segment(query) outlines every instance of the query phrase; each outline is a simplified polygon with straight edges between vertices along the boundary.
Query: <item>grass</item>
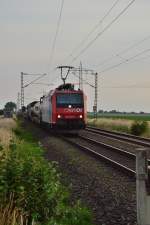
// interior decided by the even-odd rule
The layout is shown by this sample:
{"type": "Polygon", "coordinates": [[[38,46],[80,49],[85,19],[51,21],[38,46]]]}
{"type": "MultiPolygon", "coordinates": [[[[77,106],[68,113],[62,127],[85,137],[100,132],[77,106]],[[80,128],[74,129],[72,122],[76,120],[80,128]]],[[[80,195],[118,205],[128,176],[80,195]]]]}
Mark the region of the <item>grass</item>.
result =
{"type": "MultiPolygon", "coordinates": [[[[136,121],[134,120],[138,121],[136,120],[141,121],[150,121],[150,114],[146,113],[147,114],[140,114],[136,113],[138,114],[134,113],[136,114],[128,113],[125,114],[121,113],[98,113],[98,118],[103,118],[118,119],[132,120],[136,121]]],[[[92,118],[91,119],[94,117],[93,113],[88,113],[88,118],[92,118]]]]}
{"type": "Polygon", "coordinates": [[[16,125],[14,120],[10,119],[0,119],[0,143],[5,146],[8,147],[9,143],[13,136],[13,134],[12,129],[15,128],[16,125]]]}
{"type": "Polygon", "coordinates": [[[0,160],[1,160],[6,157],[9,151],[9,145],[11,140],[13,139],[14,135],[12,131],[13,128],[15,128],[16,124],[12,119],[8,119],[0,118],[0,160]]]}
{"type": "MultiPolygon", "coordinates": [[[[141,120],[128,119],[112,118],[97,118],[97,120],[92,118],[88,118],[88,125],[95,126],[103,129],[115,131],[129,133],[131,133],[131,129],[132,125],[136,122],[135,121],[139,122],[137,121],[143,121],[141,120]]],[[[150,137],[150,121],[147,121],[148,125],[148,129],[147,130],[143,135],[145,137],[150,137]]]]}
{"type": "Polygon", "coordinates": [[[81,205],[79,201],[73,204],[70,201],[69,193],[66,187],[63,186],[60,181],[60,175],[57,171],[56,163],[49,163],[43,158],[44,153],[43,149],[39,145],[37,141],[33,138],[31,134],[23,129],[19,123],[15,128],[15,123],[11,121],[3,121],[2,129],[8,130],[10,137],[6,145],[2,144],[1,152],[5,152],[7,147],[7,155],[4,154],[2,159],[0,162],[0,225],[25,225],[23,224],[32,225],[82,225],[91,225],[91,215],[87,209],[81,205]],[[12,134],[11,128],[13,128],[14,134],[12,134]]]}
{"type": "Polygon", "coordinates": [[[132,121],[130,120],[120,119],[104,118],[98,118],[97,120],[95,119],[88,119],[88,125],[99,127],[103,129],[111,130],[120,131],[124,132],[129,133],[130,127],[132,125],[132,121]]]}

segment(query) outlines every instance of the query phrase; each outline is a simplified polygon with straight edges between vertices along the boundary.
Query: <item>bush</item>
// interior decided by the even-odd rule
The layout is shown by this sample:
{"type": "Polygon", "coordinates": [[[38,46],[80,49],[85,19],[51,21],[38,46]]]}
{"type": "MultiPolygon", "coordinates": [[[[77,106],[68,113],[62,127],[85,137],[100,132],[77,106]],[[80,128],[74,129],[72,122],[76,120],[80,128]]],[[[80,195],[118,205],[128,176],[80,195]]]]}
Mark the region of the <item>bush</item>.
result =
{"type": "Polygon", "coordinates": [[[43,151],[33,139],[31,135],[18,127],[15,131],[19,138],[14,141],[11,140],[9,148],[10,150],[6,159],[0,162],[0,217],[5,213],[5,217],[3,221],[0,219],[0,225],[17,225],[24,224],[31,225],[29,224],[48,225],[91,225],[91,215],[87,209],[81,206],[80,201],[74,204],[70,204],[69,194],[65,187],[60,183],[60,174],[57,173],[56,163],[48,163],[43,156],[43,151]],[[11,223],[11,216],[13,221],[11,223]],[[23,220],[23,223],[19,222],[23,220]]]}
{"type": "Polygon", "coordinates": [[[139,136],[147,132],[148,130],[148,123],[146,121],[140,122],[141,121],[138,121],[134,122],[131,126],[131,134],[139,136]]]}

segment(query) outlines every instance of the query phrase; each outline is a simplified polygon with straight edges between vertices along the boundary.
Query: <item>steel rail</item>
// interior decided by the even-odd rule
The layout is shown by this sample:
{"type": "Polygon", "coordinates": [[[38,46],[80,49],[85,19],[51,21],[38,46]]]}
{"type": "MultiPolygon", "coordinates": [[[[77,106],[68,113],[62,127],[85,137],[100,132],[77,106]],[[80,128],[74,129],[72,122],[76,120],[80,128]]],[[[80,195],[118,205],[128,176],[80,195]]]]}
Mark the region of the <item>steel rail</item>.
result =
{"type": "MultiPolygon", "coordinates": [[[[131,177],[135,177],[136,175],[136,171],[112,159],[111,158],[104,155],[90,148],[76,142],[68,138],[64,137],[63,138],[63,139],[72,145],[79,148],[79,149],[83,150],[89,154],[90,154],[96,158],[102,160],[108,164],[110,164],[114,167],[118,169],[118,168],[129,176],[131,177]]],[[[78,137],[86,141],[96,145],[99,146],[103,147],[107,149],[109,149],[116,153],[116,152],[129,158],[130,159],[134,159],[132,160],[136,161],[136,154],[134,154],[116,147],[106,144],[102,142],[97,141],[91,138],[86,137],[82,134],[78,136],[78,137]]],[[[150,160],[148,160],[148,164],[150,167],[150,160]]]]}
{"type": "Polygon", "coordinates": [[[85,137],[85,136],[81,134],[80,136],[79,134],[79,137],[87,141],[97,145],[100,146],[104,147],[104,148],[112,150],[112,151],[120,153],[122,155],[124,155],[133,159],[137,158],[136,157],[136,155],[132,153],[122,149],[112,146],[108,144],[106,144],[103,142],[98,141],[88,137],[85,137]]]}
{"type": "MultiPolygon", "coordinates": [[[[93,138],[85,137],[84,135],[80,134],[79,137],[94,144],[101,146],[107,149],[109,149],[115,152],[118,152],[122,155],[124,155],[133,159],[136,160],[136,154],[134,154],[125,150],[124,150],[120,148],[115,147],[111,145],[106,144],[103,142],[92,139],[93,138]]],[[[149,167],[150,165],[150,160],[149,159],[147,160],[149,167]]]]}
{"type": "MultiPolygon", "coordinates": [[[[120,154],[133,159],[136,160],[136,154],[134,154],[125,150],[124,150],[120,148],[115,147],[111,145],[106,144],[103,142],[98,141],[91,138],[85,137],[85,136],[81,134],[80,136],[79,134],[79,137],[87,141],[97,145],[100,146],[104,147],[104,148],[112,150],[112,151],[120,153],[120,154]]],[[[150,165],[150,160],[149,159],[147,160],[149,167],[150,165]]],[[[138,151],[138,148],[137,149],[138,151]]]]}
{"type": "Polygon", "coordinates": [[[122,133],[111,131],[106,130],[98,128],[88,126],[86,129],[86,131],[94,133],[105,136],[110,137],[112,138],[121,140],[136,144],[146,147],[150,147],[150,139],[148,138],[144,138],[133,135],[122,133]]]}
{"type": "Polygon", "coordinates": [[[129,176],[133,178],[134,177],[135,179],[136,172],[128,167],[111,159],[112,158],[107,157],[100,153],[94,150],[93,150],[90,148],[80,144],[65,137],[62,137],[63,140],[80,149],[81,150],[82,150],[93,156],[97,159],[101,159],[102,160],[109,165],[111,164],[114,167],[122,171],[129,176]]]}

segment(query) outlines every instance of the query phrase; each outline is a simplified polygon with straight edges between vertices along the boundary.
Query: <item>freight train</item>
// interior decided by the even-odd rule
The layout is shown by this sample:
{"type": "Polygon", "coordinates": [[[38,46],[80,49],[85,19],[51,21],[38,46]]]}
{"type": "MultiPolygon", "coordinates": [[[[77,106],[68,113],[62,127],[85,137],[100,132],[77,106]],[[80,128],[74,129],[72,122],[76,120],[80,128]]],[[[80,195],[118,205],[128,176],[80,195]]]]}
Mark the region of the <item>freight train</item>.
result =
{"type": "Polygon", "coordinates": [[[12,118],[14,113],[13,110],[9,109],[4,109],[4,112],[3,113],[5,118],[12,118]]]}
{"type": "Polygon", "coordinates": [[[78,89],[76,91],[73,84],[63,84],[56,88],[57,89],[52,90],[46,95],[40,98],[40,101],[36,101],[31,103],[27,106],[27,118],[32,121],[41,125],[44,125],[48,127],[58,131],[66,130],[70,131],[71,130],[78,130],[83,129],[86,127],[87,119],[87,108],[86,104],[87,102],[87,98],[83,91],[78,89]]]}

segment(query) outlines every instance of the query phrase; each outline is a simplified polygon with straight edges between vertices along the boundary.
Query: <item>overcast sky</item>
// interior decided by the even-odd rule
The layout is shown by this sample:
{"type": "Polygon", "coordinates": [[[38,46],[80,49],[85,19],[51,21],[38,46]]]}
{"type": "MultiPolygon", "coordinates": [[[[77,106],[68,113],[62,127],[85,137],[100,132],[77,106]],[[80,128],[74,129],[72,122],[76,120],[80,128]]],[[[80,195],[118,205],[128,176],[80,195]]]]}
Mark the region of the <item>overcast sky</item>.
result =
{"type": "MultiPolygon", "coordinates": [[[[93,28],[104,16],[116,1],[114,0],[64,0],[64,4],[59,32],[57,38],[56,46],[52,62],[50,62],[51,51],[61,5],[61,0],[0,0],[0,108],[8,101],[16,101],[18,92],[20,91],[20,72],[33,73],[46,73],[49,75],[40,81],[44,83],[54,83],[51,87],[36,85],[31,86],[25,89],[25,102],[26,104],[35,99],[39,99],[43,92],[45,92],[61,83],[59,71],[51,72],[56,66],[70,63],[72,59],[70,55],[69,60],[65,60],[71,53],[74,58],[92,40],[120,13],[131,0],[118,0],[118,4],[97,28],[85,43],[76,50],[78,51],[73,51],[93,28]]],[[[79,67],[80,60],[82,61],[83,67],[95,70],[99,75],[98,109],[110,110],[114,109],[122,111],[143,111],[150,112],[150,100],[149,102],[150,85],[150,0],[136,0],[121,17],[107,30],[79,57],[70,65],[79,67]],[[106,70],[137,55],[139,56],[110,70],[106,70]],[[129,48],[139,42],[146,38],[146,40],[133,48],[129,48]],[[131,49],[123,53],[127,48],[131,49]],[[122,52],[118,57],[116,55],[122,52]]],[[[94,95],[94,89],[86,85],[83,86],[88,98],[88,110],[92,110],[94,95]]],[[[78,80],[71,74],[68,80],[77,84],[78,80]]],[[[93,78],[90,74],[83,77],[90,82],[94,82],[93,78]]],[[[34,77],[25,77],[25,83],[31,81],[34,77]]]]}

